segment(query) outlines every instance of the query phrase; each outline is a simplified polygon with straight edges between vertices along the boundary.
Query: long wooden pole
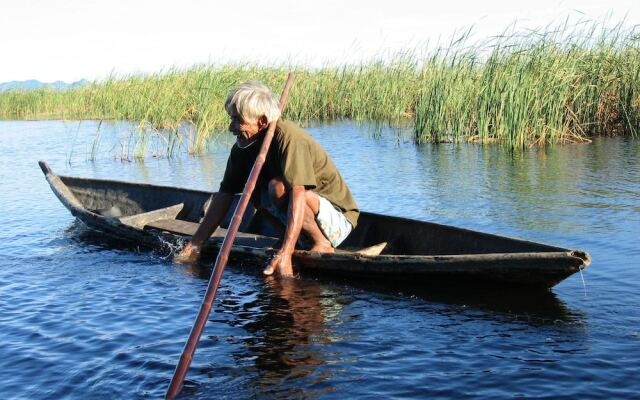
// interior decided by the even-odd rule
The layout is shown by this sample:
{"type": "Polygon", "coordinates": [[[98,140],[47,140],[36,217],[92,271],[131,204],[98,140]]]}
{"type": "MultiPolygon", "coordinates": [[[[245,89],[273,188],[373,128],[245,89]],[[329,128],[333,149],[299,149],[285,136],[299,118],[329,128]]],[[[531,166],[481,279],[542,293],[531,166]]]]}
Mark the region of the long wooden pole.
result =
{"type": "MultiPolygon", "coordinates": [[[[228,229],[217,257],[209,284],[197,317],[181,356],[166,394],[166,398],[172,400],[179,394],[185,377],[191,363],[198,343],[207,321],[213,304],[222,275],[227,263],[229,254],[251,196],[262,168],[275,131],[277,121],[271,121],[266,132],[261,148],[244,188],[243,194],[238,202],[228,229]]],[[[282,114],[293,79],[293,74],[289,73],[279,104],[280,111],[282,114]]]]}

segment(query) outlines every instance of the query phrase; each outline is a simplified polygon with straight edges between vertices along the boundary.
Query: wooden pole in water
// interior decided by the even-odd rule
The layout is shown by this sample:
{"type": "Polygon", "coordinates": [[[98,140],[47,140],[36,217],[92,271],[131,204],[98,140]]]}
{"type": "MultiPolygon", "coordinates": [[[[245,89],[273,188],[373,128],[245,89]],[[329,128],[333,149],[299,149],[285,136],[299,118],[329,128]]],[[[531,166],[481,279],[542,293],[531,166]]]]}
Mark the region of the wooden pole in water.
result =
{"type": "MultiPolygon", "coordinates": [[[[226,266],[229,254],[247,206],[266,158],[267,153],[275,131],[277,121],[271,121],[266,132],[261,148],[244,188],[243,193],[235,209],[230,225],[224,238],[216,260],[211,278],[199,312],[171,381],[166,394],[166,398],[172,400],[179,394],[185,377],[191,363],[198,343],[205,326],[212,307],[223,272],[226,266]]],[[[278,105],[282,114],[293,79],[293,74],[289,74],[278,105]]]]}

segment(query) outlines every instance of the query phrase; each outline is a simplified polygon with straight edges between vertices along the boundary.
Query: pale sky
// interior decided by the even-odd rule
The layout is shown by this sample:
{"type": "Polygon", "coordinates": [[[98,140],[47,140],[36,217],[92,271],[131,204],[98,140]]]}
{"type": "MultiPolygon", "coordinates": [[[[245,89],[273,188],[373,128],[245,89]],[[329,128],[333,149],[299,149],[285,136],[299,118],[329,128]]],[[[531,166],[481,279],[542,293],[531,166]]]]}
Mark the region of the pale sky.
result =
{"type": "Polygon", "coordinates": [[[435,2],[411,0],[329,0],[317,1],[271,0],[219,1],[175,0],[0,0],[0,81],[36,79],[47,82],[57,80],[102,79],[112,71],[123,74],[154,72],[173,67],[187,67],[200,63],[249,62],[267,64],[279,63],[315,66],[353,62],[409,48],[447,43],[451,36],[472,26],[476,41],[498,34],[516,20],[519,27],[531,28],[562,23],[566,18],[600,20],[607,18],[615,24],[626,17],[627,25],[640,23],[640,0],[553,0],[521,1],[493,0],[477,1],[443,0],[435,2]]]}

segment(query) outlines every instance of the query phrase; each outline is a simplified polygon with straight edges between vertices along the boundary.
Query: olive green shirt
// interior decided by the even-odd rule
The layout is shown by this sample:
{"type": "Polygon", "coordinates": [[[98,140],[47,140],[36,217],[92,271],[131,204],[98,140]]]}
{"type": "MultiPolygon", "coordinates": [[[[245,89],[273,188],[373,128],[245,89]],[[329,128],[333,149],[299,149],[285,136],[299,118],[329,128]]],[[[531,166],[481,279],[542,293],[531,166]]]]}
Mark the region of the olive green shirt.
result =
{"type": "MultiPolygon", "coordinates": [[[[270,180],[274,178],[281,178],[289,189],[294,186],[303,186],[308,190],[312,190],[329,201],[344,214],[355,229],[359,213],[359,209],[348,187],[333,162],[322,147],[305,131],[293,123],[280,119],[277,123],[273,139],[267,157],[256,186],[257,190],[252,199],[255,206],[261,206],[260,200],[265,194],[270,180]]],[[[261,146],[264,135],[264,131],[257,142],[247,148],[241,149],[235,144],[230,153],[223,179],[219,191],[229,193],[238,193],[242,192],[261,146]]]]}

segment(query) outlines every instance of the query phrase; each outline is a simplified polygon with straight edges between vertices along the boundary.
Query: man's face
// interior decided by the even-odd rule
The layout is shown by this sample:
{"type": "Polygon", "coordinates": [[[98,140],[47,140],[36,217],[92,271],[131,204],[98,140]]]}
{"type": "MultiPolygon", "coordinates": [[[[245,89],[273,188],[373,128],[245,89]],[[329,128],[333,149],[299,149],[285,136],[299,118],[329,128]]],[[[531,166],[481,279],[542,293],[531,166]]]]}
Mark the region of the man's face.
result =
{"type": "Polygon", "coordinates": [[[261,118],[253,122],[247,122],[238,114],[236,110],[234,110],[230,116],[231,120],[229,127],[229,131],[235,136],[236,136],[237,140],[246,142],[250,140],[263,129],[264,125],[261,118]]]}

